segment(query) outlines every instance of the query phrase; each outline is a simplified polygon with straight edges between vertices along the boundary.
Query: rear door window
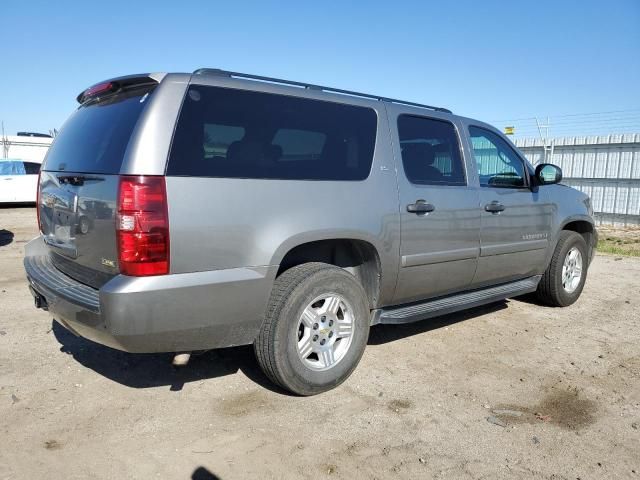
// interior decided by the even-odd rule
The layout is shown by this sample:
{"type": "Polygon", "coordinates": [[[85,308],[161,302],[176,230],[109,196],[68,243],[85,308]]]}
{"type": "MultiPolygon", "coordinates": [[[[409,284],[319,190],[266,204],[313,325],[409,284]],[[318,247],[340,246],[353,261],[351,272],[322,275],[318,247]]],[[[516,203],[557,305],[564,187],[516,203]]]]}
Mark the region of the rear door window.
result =
{"type": "Polygon", "coordinates": [[[375,111],[368,108],[274,94],[204,86],[192,86],[189,90],[180,114],[174,137],[167,169],[167,175],[242,178],[317,180],[364,180],[369,174],[372,163],[376,136],[377,118],[375,111]]]}
{"type": "Polygon", "coordinates": [[[466,185],[464,169],[456,130],[453,124],[446,121],[409,115],[401,115],[398,119],[398,129],[404,172],[410,182],[416,184],[462,186],[466,185]]]}
{"type": "Polygon", "coordinates": [[[99,102],[89,103],[80,107],[65,123],[49,150],[46,160],[45,169],[51,171],[65,171],[87,173],[118,174],[121,168],[125,152],[134,128],[146,103],[150,87],[132,89],[107,97],[99,102]]]}

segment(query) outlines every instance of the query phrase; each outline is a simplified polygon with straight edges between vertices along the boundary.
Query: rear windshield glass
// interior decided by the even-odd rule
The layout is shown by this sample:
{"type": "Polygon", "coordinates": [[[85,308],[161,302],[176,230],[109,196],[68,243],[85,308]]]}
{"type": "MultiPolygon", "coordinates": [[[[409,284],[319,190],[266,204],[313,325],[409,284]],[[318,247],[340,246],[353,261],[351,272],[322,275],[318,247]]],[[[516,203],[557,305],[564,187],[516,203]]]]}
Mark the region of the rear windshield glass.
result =
{"type": "Polygon", "coordinates": [[[125,151],[134,128],[146,103],[150,89],[147,87],[128,90],[101,101],[80,107],[65,123],[50,149],[46,159],[45,170],[90,173],[116,174],[120,172],[125,151]]]}
{"type": "Polygon", "coordinates": [[[376,137],[377,119],[375,111],[368,108],[274,94],[203,86],[191,86],[183,104],[174,138],[167,170],[167,175],[242,178],[312,180],[363,180],[368,176],[371,168],[376,137]]]}

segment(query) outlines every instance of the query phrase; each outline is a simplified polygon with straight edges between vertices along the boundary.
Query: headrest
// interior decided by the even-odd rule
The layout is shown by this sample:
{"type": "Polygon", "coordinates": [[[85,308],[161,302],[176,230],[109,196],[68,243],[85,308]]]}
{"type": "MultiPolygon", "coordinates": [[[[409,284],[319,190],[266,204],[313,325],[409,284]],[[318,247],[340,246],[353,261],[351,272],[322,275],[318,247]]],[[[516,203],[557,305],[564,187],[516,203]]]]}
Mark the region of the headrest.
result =
{"type": "Polygon", "coordinates": [[[257,165],[263,163],[265,158],[264,146],[261,142],[242,140],[231,143],[227,151],[227,159],[236,164],[255,164],[257,165]]]}
{"type": "Polygon", "coordinates": [[[408,143],[402,146],[402,154],[403,160],[412,162],[425,163],[429,165],[433,164],[435,160],[435,148],[431,145],[427,143],[408,143]]]}

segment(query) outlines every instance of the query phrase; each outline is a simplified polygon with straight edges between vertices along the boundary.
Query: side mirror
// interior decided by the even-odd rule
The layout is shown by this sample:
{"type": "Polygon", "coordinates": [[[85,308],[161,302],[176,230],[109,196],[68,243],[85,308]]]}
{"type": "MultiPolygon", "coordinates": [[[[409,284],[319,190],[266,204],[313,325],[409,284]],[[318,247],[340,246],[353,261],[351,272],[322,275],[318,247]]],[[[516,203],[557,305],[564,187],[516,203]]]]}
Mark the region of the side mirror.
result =
{"type": "Polygon", "coordinates": [[[562,179],[562,172],[561,168],[555,165],[551,164],[541,164],[536,167],[535,171],[535,175],[536,181],[538,185],[546,185],[555,184],[559,183],[562,179]]]}

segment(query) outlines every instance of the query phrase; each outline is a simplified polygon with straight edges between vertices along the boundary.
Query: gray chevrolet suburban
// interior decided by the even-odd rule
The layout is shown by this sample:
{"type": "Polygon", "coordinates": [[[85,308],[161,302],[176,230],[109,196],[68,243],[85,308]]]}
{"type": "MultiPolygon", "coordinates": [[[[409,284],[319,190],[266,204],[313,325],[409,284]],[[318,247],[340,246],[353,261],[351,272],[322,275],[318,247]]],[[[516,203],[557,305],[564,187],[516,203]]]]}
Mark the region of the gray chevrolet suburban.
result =
{"type": "Polygon", "coordinates": [[[24,265],[36,306],[50,311],[54,318],[73,333],[127,352],[175,352],[182,355],[199,350],[253,344],[259,365],[273,382],[296,394],[311,396],[343,383],[361,359],[371,325],[412,322],[533,292],[548,306],[568,306],[580,297],[597,240],[589,197],[561,184],[562,171],[549,163],[533,167],[501,133],[486,123],[454,115],[447,109],[315,85],[212,69],[201,69],[191,74],[142,74],[111,79],[88,88],[77,97],[80,106],[63,127],[49,151],[40,174],[37,208],[41,235],[27,245],[24,265]]]}

